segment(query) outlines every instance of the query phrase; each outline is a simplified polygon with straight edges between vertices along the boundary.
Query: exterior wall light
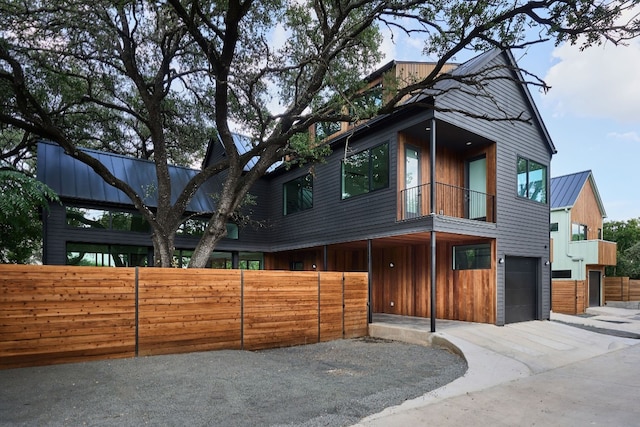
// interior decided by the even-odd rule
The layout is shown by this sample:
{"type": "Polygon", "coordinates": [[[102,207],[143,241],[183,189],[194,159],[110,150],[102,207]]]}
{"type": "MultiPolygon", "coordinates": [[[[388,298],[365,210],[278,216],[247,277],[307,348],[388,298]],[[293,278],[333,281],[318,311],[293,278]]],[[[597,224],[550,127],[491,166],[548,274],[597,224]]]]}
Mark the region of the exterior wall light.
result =
{"type": "Polygon", "coordinates": [[[498,263],[500,264],[504,264],[504,258],[500,257],[502,258],[499,258],[498,263]]]}

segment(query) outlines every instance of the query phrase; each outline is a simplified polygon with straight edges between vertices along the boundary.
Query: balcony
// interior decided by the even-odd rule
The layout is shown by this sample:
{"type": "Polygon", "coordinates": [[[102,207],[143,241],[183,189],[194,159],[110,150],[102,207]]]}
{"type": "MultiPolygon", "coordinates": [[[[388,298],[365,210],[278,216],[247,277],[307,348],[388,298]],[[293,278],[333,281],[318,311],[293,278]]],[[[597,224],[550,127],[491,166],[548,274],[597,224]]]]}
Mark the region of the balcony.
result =
{"type": "Polygon", "coordinates": [[[569,252],[573,258],[582,258],[585,264],[600,265],[616,265],[616,256],[617,244],[613,242],[601,240],[581,240],[579,241],[571,241],[569,244],[569,252]]]}
{"type": "Polygon", "coordinates": [[[401,190],[400,201],[400,220],[413,219],[428,216],[432,212],[442,215],[479,221],[495,223],[495,196],[465,188],[437,182],[435,186],[435,209],[431,209],[430,202],[431,183],[401,190]]]}

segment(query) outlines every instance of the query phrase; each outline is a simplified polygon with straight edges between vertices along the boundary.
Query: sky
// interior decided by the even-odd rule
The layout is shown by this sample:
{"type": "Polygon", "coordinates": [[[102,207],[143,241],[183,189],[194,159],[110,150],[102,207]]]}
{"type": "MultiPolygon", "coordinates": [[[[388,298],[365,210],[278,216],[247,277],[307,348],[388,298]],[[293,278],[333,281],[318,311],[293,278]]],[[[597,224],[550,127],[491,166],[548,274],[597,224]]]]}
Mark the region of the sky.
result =
{"type": "MultiPolygon", "coordinates": [[[[541,44],[513,52],[520,66],[542,78],[551,88],[546,94],[534,87],[529,89],[558,153],[552,157],[550,176],[554,177],[591,169],[609,221],[623,221],[640,217],[640,178],[635,168],[640,169],[640,38],[629,42],[624,46],[616,46],[610,43],[581,51],[578,47],[565,44],[557,47],[552,43],[541,44]]],[[[395,45],[386,37],[382,47],[386,55],[385,62],[392,59],[403,60],[431,60],[420,55],[421,46],[418,40],[396,40],[395,45]]]]}

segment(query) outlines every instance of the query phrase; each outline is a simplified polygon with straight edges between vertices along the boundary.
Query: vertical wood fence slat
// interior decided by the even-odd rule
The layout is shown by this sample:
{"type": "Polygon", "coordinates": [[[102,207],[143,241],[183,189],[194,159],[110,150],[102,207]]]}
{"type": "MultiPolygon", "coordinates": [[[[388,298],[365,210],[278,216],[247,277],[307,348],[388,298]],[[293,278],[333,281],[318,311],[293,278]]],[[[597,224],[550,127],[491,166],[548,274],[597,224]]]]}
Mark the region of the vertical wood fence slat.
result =
{"type": "Polygon", "coordinates": [[[137,356],[223,349],[256,349],[309,343],[367,335],[367,273],[259,271],[196,269],[126,268],[0,265],[0,369],[7,368],[137,356]]]}

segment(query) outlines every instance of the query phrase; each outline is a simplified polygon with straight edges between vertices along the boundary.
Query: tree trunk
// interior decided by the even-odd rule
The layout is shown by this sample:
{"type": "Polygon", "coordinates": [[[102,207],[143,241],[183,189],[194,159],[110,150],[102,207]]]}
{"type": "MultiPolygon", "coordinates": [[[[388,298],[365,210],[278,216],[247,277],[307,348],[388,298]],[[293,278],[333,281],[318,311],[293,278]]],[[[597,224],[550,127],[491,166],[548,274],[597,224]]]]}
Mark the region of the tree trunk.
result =
{"type": "Polygon", "coordinates": [[[172,233],[168,236],[163,236],[159,231],[154,231],[152,238],[154,250],[154,266],[159,267],[173,267],[173,255],[175,250],[174,243],[174,238],[172,233]]]}
{"type": "Polygon", "coordinates": [[[194,250],[189,264],[189,268],[205,268],[212,252],[222,238],[226,236],[226,216],[216,212],[215,218],[210,224],[194,250]]]}

